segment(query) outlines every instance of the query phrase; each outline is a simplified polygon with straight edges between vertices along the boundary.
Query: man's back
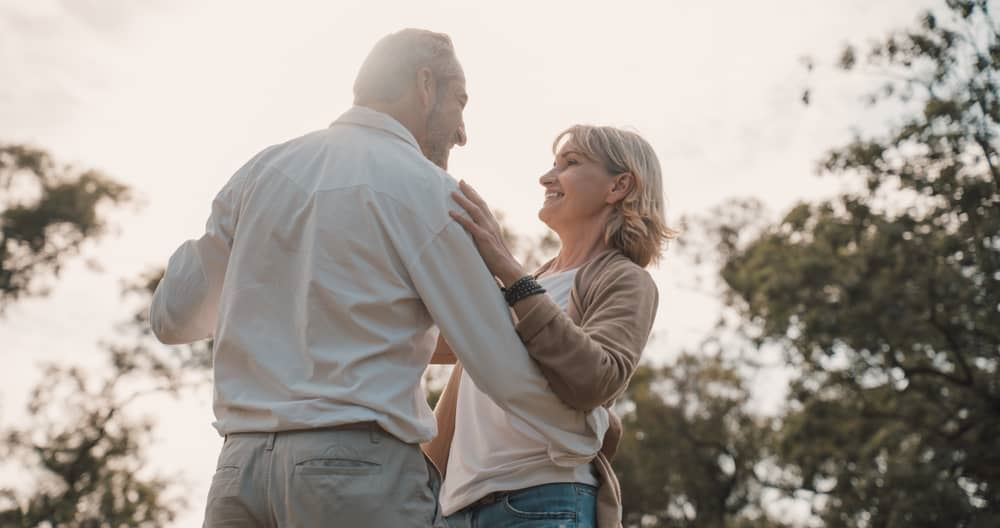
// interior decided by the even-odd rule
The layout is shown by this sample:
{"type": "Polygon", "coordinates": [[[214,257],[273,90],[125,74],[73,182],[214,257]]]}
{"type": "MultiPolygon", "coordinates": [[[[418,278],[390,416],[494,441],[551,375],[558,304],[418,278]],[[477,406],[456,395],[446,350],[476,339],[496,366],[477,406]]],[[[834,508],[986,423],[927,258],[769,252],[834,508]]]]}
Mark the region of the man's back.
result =
{"type": "Polygon", "coordinates": [[[402,440],[413,443],[430,440],[436,427],[419,383],[434,344],[426,335],[433,322],[409,277],[408,264],[448,221],[446,199],[455,182],[422,156],[409,132],[390,117],[356,106],[330,127],[264,150],[238,171],[216,199],[208,232],[215,220],[223,239],[229,231],[231,249],[219,298],[214,355],[216,423],[219,433],[292,430],[371,421],[402,440]]]}

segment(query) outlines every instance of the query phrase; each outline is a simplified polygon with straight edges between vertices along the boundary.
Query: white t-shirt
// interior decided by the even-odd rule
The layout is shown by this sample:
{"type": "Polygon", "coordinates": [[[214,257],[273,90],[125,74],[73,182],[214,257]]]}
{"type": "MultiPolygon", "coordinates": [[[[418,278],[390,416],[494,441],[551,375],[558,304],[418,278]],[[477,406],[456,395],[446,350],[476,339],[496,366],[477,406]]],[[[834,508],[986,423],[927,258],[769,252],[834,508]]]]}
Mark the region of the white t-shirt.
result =
{"type": "MultiPolygon", "coordinates": [[[[538,485],[561,482],[574,482],[595,485],[599,484],[590,462],[568,467],[555,465],[546,453],[547,442],[543,436],[498,406],[476,386],[467,373],[463,372],[459,389],[456,420],[456,430],[452,441],[446,476],[439,496],[444,515],[451,515],[486,495],[498,491],[510,491],[538,485]]],[[[564,310],[568,305],[574,277],[577,270],[573,269],[541,277],[539,281],[553,300],[564,310]]]]}

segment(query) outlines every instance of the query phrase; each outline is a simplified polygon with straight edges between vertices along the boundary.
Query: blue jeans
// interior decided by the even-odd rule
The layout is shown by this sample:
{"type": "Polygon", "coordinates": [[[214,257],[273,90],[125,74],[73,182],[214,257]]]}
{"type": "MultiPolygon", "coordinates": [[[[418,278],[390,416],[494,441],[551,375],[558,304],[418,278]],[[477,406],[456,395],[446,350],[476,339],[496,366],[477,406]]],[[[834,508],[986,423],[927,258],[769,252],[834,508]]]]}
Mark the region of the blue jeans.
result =
{"type": "Polygon", "coordinates": [[[446,517],[449,528],[594,528],[596,524],[596,499],[597,489],[593,486],[574,483],[555,483],[526,488],[511,492],[494,502],[478,506],[473,505],[446,517]]]}

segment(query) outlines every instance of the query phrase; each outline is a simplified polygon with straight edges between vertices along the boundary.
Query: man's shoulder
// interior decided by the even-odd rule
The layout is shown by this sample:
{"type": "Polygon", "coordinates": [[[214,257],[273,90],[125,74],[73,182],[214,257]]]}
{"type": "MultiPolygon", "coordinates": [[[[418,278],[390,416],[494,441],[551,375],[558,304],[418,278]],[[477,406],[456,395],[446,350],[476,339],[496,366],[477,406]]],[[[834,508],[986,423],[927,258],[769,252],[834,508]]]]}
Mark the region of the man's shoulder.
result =
{"type": "Polygon", "coordinates": [[[446,211],[458,207],[449,197],[458,188],[456,179],[431,162],[414,146],[382,130],[350,125],[318,130],[263,149],[246,164],[253,173],[277,171],[309,191],[320,192],[363,187],[388,202],[408,210],[408,214],[414,221],[435,232],[443,228],[450,219],[446,211]]]}
{"type": "Polygon", "coordinates": [[[377,193],[388,198],[412,211],[435,230],[439,230],[449,218],[446,211],[454,205],[449,196],[458,189],[457,181],[448,173],[428,160],[419,150],[404,142],[388,138],[381,138],[364,145],[365,154],[363,162],[364,183],[377,193]]]}
{"type": "Polygon", "coordinates": [[[279,166],[286,163],[296,155],[310,148],[314,149],[320,145],[323,130],[316,130],[278,143],[272,144],[262,149],[250,158],[244,166],[246,168],[264,168],[272,166],[279,166]]]}
{"type": "Polygon", "coordinates": [[[373,189],[381,195],[388,197],[398,204],[408,209],[430,229],[435,232],[441,231],[447,223],[452,221],[448,214],[449,209],[454,209],[458,207],[451,198],[451,193],[458,189],[457,181],[450,175],[428,161],[418,163],[404,171],[379,171],[373,178],[373,189]]]}

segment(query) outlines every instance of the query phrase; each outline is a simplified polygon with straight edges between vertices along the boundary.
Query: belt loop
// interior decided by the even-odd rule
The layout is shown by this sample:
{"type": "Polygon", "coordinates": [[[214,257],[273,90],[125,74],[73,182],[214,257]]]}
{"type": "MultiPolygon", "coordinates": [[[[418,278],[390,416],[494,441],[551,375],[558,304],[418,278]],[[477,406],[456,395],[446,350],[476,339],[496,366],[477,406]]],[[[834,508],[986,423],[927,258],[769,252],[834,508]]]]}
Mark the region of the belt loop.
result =
{"type": "Polygon", "coordinates": [[[369,426],[370,438],[371,443],[378,444],[382,441],[379,435],[379,427],[374,423],[376,422],[371,422],[369,426]]]}
{"type": "Polygon", "coordinates": [[[266,451],[272,451],[273,449],[277,433],[273,432],[268,434],[267,441],[265,448],[266,451]]]}

